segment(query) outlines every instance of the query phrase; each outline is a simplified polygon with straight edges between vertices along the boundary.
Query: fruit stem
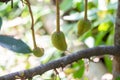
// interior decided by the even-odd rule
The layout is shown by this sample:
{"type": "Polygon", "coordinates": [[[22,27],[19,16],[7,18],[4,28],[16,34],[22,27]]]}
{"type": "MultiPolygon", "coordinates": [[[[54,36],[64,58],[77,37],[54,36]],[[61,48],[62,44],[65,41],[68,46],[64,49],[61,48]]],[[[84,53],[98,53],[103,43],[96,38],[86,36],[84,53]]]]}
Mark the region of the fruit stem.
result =
{"type": "Polygon", "coordinates": [[[87,20],[87,4],[88,0],[85,0],[85,10],[84,15],[84,19],[87,20]]]}
{"type": "Polygon", "coordinates": [[[60,17],[59,6],[59,2],[60,1],[56,0],[56,21],[57,19],[56,24],[56,31],[59,32],[60,32],[60,17]]]}
{"type": "Polygon", "coordinates": [[[37,47],[35,38],[34,25],[34,20],[33,15],[30,4],[29,0],[26,0],[29,10],[29,11],[31,18],[32,23],[31,26],[32,33],[33,41],[34,48],[36,48],[37,47]]]}

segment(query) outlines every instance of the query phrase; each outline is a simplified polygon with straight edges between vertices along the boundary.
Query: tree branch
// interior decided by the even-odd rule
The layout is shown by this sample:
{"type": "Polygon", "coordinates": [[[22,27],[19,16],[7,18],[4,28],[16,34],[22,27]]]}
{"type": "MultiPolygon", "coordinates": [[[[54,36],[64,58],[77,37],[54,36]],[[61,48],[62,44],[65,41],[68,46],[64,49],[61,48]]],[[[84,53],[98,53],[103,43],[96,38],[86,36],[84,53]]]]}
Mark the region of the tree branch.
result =
{"type": "MultiPolygon", "coordinates": [[[[115,25],[115,29],[114,42],[115,47],[116,46],[120,46],[120,0],[118,0],[118,4],[116,18],[115,25]]],[[[120,55],[116,55],[118,56],[114,56],[113,59],[113,80],[120,76],[120,55]]]]}
{"type": "Polygon", "coordinates": [[[24,77],[26,80],[26,78],[30,78],[36,75],[40,75],[49,70],[58,68],[63,67],[64,67],[69,64],[71,64],[71,63],[79,60],[83,58],[89,58],[93,56],[98,56],[107,54],[112,55],[116,55],[120,54],[120,46],[105,46],[101,47],[89,48],[84,50],[78,51],[66,56],[60,58],[60,59],[49,62],[45,64],[43,64],[34,68],[33,68],[26,70],[21,71],[8,74],[0,77],[0,80],[14,80],[19,77],[24,77]]]}

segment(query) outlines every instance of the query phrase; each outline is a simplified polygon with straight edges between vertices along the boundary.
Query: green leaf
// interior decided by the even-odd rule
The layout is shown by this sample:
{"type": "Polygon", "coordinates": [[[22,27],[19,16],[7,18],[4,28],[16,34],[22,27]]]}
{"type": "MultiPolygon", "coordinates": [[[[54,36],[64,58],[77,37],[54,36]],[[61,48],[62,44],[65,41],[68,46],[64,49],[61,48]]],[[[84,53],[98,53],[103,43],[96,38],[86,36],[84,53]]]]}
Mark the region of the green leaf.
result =
{"type": "Polygon", "coordinates": [[[85,68],[84,66],[81,66],[78,70],[73,73],[74,78],[81,78],[83,76],[85,68]]]}
{"type": "Polygon", "coordinates": [[[104,61],[105,61],[105,65],[106,65],[108,71],[111,72],[112,72],[112,61],[110,57],[111,56],[105,56],[104,61]]]}
{"type": "Polygon", "coordinates": [[[120,76],[119,76],[114,80],[120,80],[120,76]]]}
{"type": "Polygon", "coordinates": [[[2,22],[2,18],[0,16],[0,28],[1,30],[2,22]]]}
{"type": "Polygon", "coordinates": [[[32,52],[30,49],[28,45],[25,45],[27,44],[22,41],[23,40],[18,39],[14,39],[13,37],[8,36],[0,35],[0,46],[1,46],[8,49],[18,53],[28,53],[32,52]]]}
{"type": "Polygon", "coordinates": [[[106,44],[107,45],[113,45],[114,43],[114,28],[110,33],[107,39],[106,44]]]}
{"type": "Polygon", "coordinates": [[[102,31],[98,33],[96,37],[95,46],[97,46],[103,43],[103,39],[102,41],[103,37],[108,33],[104,31],[102,31]]]}
{"type": "Polygon", "coordinates": [[[81,78],[83,75],[85,70],[84,61],[83,60],[79,60],[77,63],[75,63],[72,65],[75,70],[74,74],[73,72],[73,77],[76,78],[81,78]]]}
{"type": "Polygon", "coordinates": [[[71,7],[72,9],[72,0],[64,0],[60,5],[60,9],[64,11],[66,11],[70,9],[71,7]],[[67,4],[67,5],[66,6],[66,4],[67,4]]]}

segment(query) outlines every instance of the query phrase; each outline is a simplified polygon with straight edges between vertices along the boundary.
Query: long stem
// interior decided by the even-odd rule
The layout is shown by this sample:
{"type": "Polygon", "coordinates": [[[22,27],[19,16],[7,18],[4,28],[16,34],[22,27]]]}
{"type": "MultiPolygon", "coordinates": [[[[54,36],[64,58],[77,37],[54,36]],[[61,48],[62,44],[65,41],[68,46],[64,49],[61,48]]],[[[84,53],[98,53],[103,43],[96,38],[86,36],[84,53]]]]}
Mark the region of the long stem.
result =
{"type": "Polygon", "coordinates": [[[87,4],[88,0],[85,0],[85,8],[84,19],[87,20],[87,4]]]}
{"type": "Polygon", "coordinates": [[[59,32],[60,32],[60,19],[59,6],[59,2],[60,1],[56,0],[56,21],[57,19],[56,24],[56,31],[59,32]]]}
{"type": "Polygon", "coordinates": [[[31,26],[32,33],[33,41],[34,48],[36,48],[37,47],[35,38],[34,25],[34,20],[31,8],[29,1],[30,0],[26,0],[29,10],[31,18],[32,23],[31,26]]]}

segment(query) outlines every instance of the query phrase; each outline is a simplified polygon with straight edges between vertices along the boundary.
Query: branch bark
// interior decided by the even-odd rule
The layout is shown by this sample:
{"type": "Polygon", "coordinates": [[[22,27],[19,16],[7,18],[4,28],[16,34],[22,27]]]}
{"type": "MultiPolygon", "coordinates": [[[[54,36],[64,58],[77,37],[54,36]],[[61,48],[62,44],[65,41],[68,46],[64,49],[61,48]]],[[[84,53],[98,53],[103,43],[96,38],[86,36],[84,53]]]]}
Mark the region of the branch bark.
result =
{"type": "MultiPolygon", "coordinates": [[[[115,31],[114,42],[115,46],[119,46],[120,44],[120,0],[118,0],[118,5],[116,17],[115,27],[115,31]]],[[[113,75],[114,79],[117,79],[115,78],[120,77],[120,54],[119,54],[115,56],[114,55],[113,64],[113,75]]]]}
{"type": "Polygon", "coordinates": [[[30,78],[36,75],[40,75],[49,70],[58,68],[62,67],[62,68],[69,64],[70,64],[83,58],[89,58],[93,56],[98,56],[107,54],[112,55],[116,55],[120,54],[120,46],[105,46],[101,47],[90,48],[83,50],[72,53],[71,54],[60,58],[60,59],[49,62],[45,64],[43,64],[34,68],[33,68],[26,70],[21,71],[8,74],[0,77],[0,80],[14,80],[19,77],[19,78],[23,78],[24,77],[25,79],[30,78]]]}

